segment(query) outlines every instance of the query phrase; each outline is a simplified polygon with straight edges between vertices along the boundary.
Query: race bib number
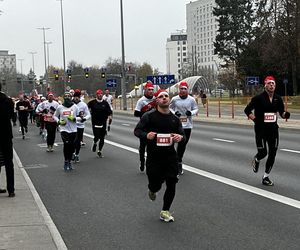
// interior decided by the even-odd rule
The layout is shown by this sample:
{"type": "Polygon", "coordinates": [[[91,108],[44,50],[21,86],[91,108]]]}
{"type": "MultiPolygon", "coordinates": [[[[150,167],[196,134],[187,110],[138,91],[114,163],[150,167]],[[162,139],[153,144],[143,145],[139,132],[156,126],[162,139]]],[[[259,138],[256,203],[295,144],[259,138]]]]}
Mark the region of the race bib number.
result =
{"type": "Polygon", "coordinates": [[[276,113],[265,113],[264,116],[264,122],[267,123],[271,123],[276,122],[277,118],[276,113]]]}
{"type": "Polygon", "coordinates": [[[63,116],[67,117],[68,116],[72,114],[73,113],[69,110],[64,110],[63,112],[63,116]]]}
{"type": "Polygon", "coordinates": [[[23,106],[19,106],[19,110],[24,110],[26,108],[23,106]]]}
{"type": "Polygon", "coordinates": [[[54,120],[52,116],[53,115],[46,115],[45,117],[44,115],[44,120],[49,122],[53,122],[54,120]]]}
{"type": "Polygon", "coordinates": [[[181,122],[183,127],[187,125],[188,118],[186,117],[188,116],[182,116],[181,118],[180,116],[180,120],[181,122]]]}
{"type": "Polygon", "coordinates": [[[171,134],[157,134],[157,146],[171,146],[172,144],[172,139],[171,134]]]}

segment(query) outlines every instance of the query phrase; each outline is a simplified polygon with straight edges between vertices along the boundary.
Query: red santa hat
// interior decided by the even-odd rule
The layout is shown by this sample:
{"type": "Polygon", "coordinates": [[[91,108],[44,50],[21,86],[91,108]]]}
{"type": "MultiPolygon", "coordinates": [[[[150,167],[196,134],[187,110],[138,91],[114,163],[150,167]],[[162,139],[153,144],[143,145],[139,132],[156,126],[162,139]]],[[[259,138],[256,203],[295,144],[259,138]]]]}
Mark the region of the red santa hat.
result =
{"type": "Polygon", "coordinates": [[[50,95],[54,96],[53,92],[48,92],[47,96],[52,96],[50,95]]]}
{"type": "Polygon", "coordinates": [[[167,90],[163,89],[159,89],[159,90],[155,92],[154,96],[158,98],[159,97],[162,95],[168,95],[169,97],[169,92],[168,94],[167,90]]]}
{"type": "Polygon", "coordinates": [[[101,89],[99,89],[96,91],[96,95],[100,95],[104,93],[103,92],[101,89]]]}
{"type": "Polygon", "coordinates": [[[186,88],[187,90],[188,86],[187,82],[183,81],[182,81],[179,86],[179,88],[186,88]]]}
{"type": "Polygon", "coordinates": [[[147,81],[147,82],[144,87],[145,89],[148,88],[154,88],[154,86],[152,82],[151,81],[147,81]]]}
{"type": "Polygon", "coordinates": [[[269,83],[273,82],[275,85],[275,78],[272,76],[267,76],[264,81],[264,85],[268,83],[269,83]]]}

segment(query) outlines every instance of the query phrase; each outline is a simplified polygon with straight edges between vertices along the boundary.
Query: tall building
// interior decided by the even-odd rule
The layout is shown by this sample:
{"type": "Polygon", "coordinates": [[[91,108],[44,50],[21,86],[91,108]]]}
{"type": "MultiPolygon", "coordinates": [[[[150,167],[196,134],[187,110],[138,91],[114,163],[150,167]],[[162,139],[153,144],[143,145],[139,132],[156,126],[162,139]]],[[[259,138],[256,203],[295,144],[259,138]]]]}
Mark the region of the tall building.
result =
{"type": "Polygon", "coordinates": [[[180,80],[182,79],[181,74],[181,70],[183,66],[187,61],[188,54],[187,51],[187,35],[185,31],[181,30],[176,33],[172,33],[170,37],[170,38],[167,39],[166,48],[166,56],[167,74],[171,74],[175,75],[175,79],[180,80]]]}
{"type": "Polygon", "coordinates": [[[2,74],[9,73],[15,73],[16,71],[16,55],[14,54],[9,54],[7,50],[0,50],[0,71],[2,74]]]}
{"type": "Polygon", "coordinates": [[[201,72],[212,72],[213,75],[216,75],[218,71],[218,67],[220,60],[214,53],[214,43],[217,33],[218,27],[218,23],[215,16],[213,14],[213,9],[216,5],[214,0],[199,0],[186,4],[187,37],[187,40],[189,56],[188,60],[194,64],[198,70],[198,75],[201,72]]]}

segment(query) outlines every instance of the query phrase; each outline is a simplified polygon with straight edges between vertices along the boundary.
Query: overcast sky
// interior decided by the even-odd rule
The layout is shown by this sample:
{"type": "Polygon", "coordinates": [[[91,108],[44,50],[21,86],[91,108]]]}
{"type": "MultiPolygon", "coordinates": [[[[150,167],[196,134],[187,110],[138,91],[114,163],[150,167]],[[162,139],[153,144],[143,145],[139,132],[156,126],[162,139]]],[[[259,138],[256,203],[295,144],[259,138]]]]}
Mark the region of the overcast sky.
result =
{"type": "MultiPolygon", "coordinates": [[[[49,46],[50,64],[63,68],[60,8],[60,1],[54,0],[0,0],[0,50],[9,50],[9,54],[16,54],[17,59],[23,59],[23,73],[27,74],[32,66],[32,55],[28,52],[37,52],[34,57],[35,63],[35,71],[38,76],[44,74],[43,31],[36,28],[45,27],[52,29],[46,31],[46,42],[53,42],[49,46]]],[[[98,65],[103,66],[108,57],[121,58],[120,11],[120,0],[63,0],[66,58],[66,62],[73,60],[86,66],[98,65]]],[[[170,34],[186,27],[186,5],[190,0],[123,0],[125,43],[125,50],[126,62],[130,61],[140,63],[147,62],[164,73],[166,70],[166,55],[165,50],[166,40],[170,34]]],[[[18,60],[16,69],[20,72],[20,61],[18,60]]]]}

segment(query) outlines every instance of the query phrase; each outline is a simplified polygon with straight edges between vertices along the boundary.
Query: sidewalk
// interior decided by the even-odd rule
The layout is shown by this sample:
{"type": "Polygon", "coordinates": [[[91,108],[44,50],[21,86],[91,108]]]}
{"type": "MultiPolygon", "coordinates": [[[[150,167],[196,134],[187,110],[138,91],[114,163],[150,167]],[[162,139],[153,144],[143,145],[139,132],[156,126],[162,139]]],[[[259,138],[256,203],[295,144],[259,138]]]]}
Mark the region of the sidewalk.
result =
{"type": "MultiPolygon", "coordinates": [[[[25,250],[41,249],[46,250],[63,249],[67,249],[66,246],[61,237],[36,191],[32,183],[22,165],[15,151],[14,153],[15,186],[16,197],[12,198],[8,198],[8,193],[0,194],[0,249],[20,249],[25,250]]],[[[3,166],[2,169],[0,179],[0,185],[2,189],[6,187],[5,169],[3,166]]]]}

